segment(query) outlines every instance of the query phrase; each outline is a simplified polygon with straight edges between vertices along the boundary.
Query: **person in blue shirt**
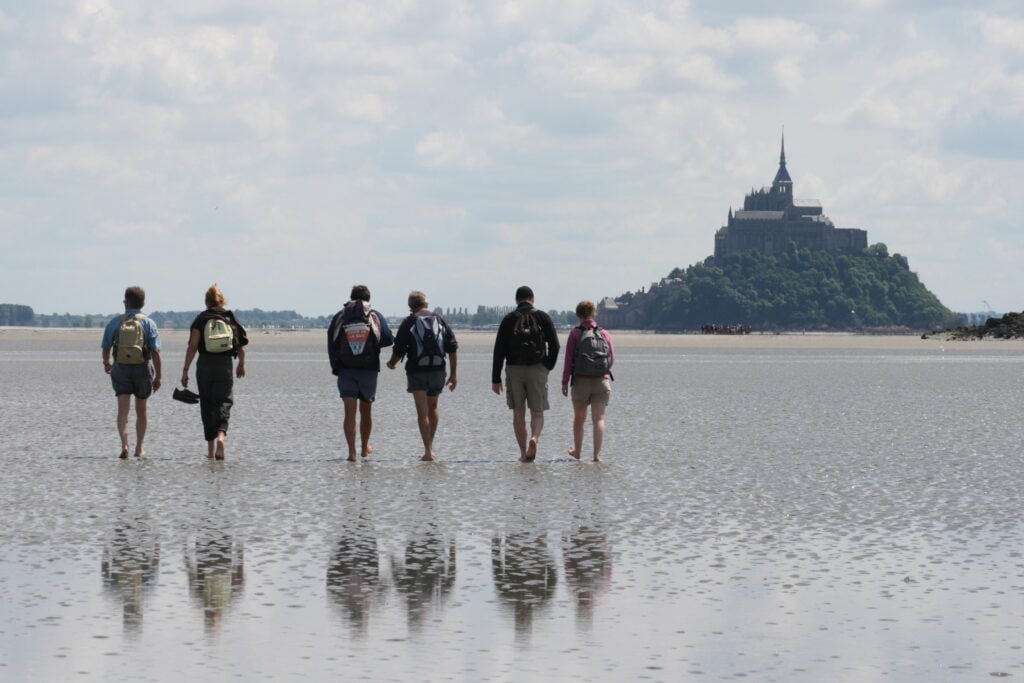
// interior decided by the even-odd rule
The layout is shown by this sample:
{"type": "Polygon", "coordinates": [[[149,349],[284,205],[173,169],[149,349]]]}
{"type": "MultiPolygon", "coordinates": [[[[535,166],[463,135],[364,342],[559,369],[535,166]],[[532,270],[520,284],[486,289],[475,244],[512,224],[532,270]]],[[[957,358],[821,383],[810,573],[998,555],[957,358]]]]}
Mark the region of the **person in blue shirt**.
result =
{"type": "Polygon", "coordinates": [[[348,462],[357,461],[355,444],[357,408],[360,416],[359,425],[362,458],[366,458],[374,451],[369,441],[372,428],[372,410],[380,368],[379,353],[381,349],[393,345],[394,339],[384,316],[370,307],[370,291],[365,285],[354,285],[350,294],[350,300],[334,317],[328,328],[328,356],[332,372],[337,378],[337,386],[344,405],[344,418],[343,429],[348,448],[348,462]]]}
{"type": "Polygon", "coordinates": [[[141,287],[133,286],[126,288],[123,301],[125,313],[110,320],[105,329],[101,344],[104,370],[110,377],[117,400],[117,426],[121,442],[120,459],[127,459],[130,450],[128,436],[128,417],[131,406],[131,397],[135,396],[136,438],[134,456],[142,458],[145,454],[143,443],[148,424],[147,411],[147,400],[161,385],[160,337],[157,325],[141,311],[145,303],[145,292],[141,287]]]}

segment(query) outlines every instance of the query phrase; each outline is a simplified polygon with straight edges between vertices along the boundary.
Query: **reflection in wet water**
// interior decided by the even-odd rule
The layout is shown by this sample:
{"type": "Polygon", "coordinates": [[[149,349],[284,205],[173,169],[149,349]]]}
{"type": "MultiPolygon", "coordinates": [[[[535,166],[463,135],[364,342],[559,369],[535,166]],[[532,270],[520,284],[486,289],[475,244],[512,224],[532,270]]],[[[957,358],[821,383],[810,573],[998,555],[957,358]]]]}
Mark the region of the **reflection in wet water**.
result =
{"type": "Polygon", "coordinates": [[[124,633],[130,637],[137,637],[142,628],[145,600],[157,582],[160,558],[160,544],[144,517],[118,519],[103,552],[101,567],[104,589],[121,605],[124,633]]]}
{"type": "Polygon", "coordinates": [[[427,615],[439,613],[445,606],[455,583],[456,571],[456,547],[453,540],[446,540],[439,534],[427,531],[420,537],[406,542],[403,556],[400,561],[396,558],[392,560],[394,586],[404,601],[409,629],[414,632],[422,632],[427,615]]]}
{"type": "Polygon", "coordinates": [[[331,602],[339,607],[353,634],[362,637],[366,636],[370,617],[384,593],[381,577],[381,559],[378,541],[374,535],[372,527],[366,520],[360,517],[337,541],[327,568],[326,579],[327,594],[331,602]]]}
{"type": "Polygon", "coordinates": [[[566,582],[570,588],[576,604],[577,625],[587,629],[593,621],[595,607],[611,586],[612,574],[612,565],[611,544],[607,535],[601,530],[582,526],[576,530],[565,535],[562,547],[564,569],[566,582]]]}
{"type": "MultiPolygon", "coordinates": [[[[617,336],[617,377],[603,466],[572,462],[564,455],[572,419],[569,403],[552,402],[538,464],[516,464],[503,401],[490,401],[489,348],[460,336],[460,387],[443,398],[440,463],[424,466],[407,448],[418,439],[401,373],[383,373],[374,410],[376,453],[354,467],[339,461],[337,389],[325,369],[321,345],[254,346],[229,462],[211,465],[195,447],[195,413],[165,396],[150,403],[149,458],[142,462],[111,459],[113,397],[97,369],[95,345],[6,346],[0,329],[0,516],[0,664],[2,681],[441,680],[748,680],[785,682],[970,681],[1024,674],[1019,634],[1024,614],[1024,489],[1020,487],[1024,353],[995,346],[964,346],[955,355],[936,346],[894,353],[838,349],[690,348],[662,338],[657,347],[631,346],[617,336]]],[[[170,332],[166,362],[176,362],[170,332]]]]}
{"type": "Polygon", "coordinates": [[[502,604],[512,613],[517,638],[527,642],[532,631],[534,621],[552,599],[557,581],[557,565],[548,547],[547,532],[520,532],[492,538],[491,563],[495,588],[502,604]]]}
{"type": "Polygon", "coordinates": [[[208,635],[215,636],[231,604],[241,596],[244,582],[244,553],[242,545],[225,532],[214,529],[203,529],[198,532],[192,544],[186,544],[184,554],[189,592],[194,602],[203,612],[205,629],[208,635]]]}

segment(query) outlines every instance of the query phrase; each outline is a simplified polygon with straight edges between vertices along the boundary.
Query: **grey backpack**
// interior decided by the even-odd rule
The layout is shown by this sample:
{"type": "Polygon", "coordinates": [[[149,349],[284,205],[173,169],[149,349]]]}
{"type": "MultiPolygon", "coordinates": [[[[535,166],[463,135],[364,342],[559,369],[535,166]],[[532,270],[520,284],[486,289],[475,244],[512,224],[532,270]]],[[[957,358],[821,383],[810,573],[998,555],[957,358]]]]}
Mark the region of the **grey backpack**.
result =
{"type": "Polygon", "coordinates": [[[600,327],[586,327],[580,326],[581,334],[575,347],[573,369],[575,375],[583,376],[600,377],[611,374],[611,355],[608,341],[602,333],[600,327]]]}

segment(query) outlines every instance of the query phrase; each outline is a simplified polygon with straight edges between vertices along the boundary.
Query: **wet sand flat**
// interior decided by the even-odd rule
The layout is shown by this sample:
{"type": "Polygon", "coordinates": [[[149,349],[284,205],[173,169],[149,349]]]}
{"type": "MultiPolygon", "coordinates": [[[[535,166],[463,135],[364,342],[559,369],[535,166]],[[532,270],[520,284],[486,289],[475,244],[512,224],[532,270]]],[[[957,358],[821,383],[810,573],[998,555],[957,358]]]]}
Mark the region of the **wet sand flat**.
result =
{"type": "MultiPolygon", "coordinates": [[[[442,396],[437,464],[420,464],[413,406],[400,371],[381,373],[374,413],[374,456],[356,465],[341,462],[341,404],[326,361],[324,331],[253,331],[248,376],[237,383],[227,463],[206,462],[197,407],[171,401],[170,383],[150,400],[149,459],[117,460],[113,392],[99,362],[99,330],[0,329],[0,515],[0,600],[12,607],[0,613],[0,680],[214,681],[229,678],[413,680],[565,680],[952,681],[1024,676],[1018,626],[1024,618],[1024,496],[1020,487],[1024,356],[1022,342],[965,342],[843,335],[753,335],[743,337],[615,333],[617,360],[603,464],[577,463],[563,453],[570,440],[571,409],[553,380],[537,464],[519,465],[505,400],[490,392],[491,332],[460,332],[459,388],[442,396]]],[[[185,332],[164,332],[164,375],[176,380],[183,360],[185,332]]]]}

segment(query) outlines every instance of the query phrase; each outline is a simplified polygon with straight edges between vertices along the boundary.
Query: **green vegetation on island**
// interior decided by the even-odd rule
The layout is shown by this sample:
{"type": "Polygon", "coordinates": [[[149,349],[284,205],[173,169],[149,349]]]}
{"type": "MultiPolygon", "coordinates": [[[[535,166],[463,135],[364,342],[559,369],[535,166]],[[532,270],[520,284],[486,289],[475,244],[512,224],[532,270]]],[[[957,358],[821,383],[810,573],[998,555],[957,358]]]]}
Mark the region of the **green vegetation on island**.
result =
{"type": "Polygon", "coordinates": [[[875,244],[856,254],[798,249],[791,242],[787,251],[775,257],[752,251],[734,253],[673,271],[652,289],[619,296],[610,312],[619,326],[670,331],[698,330],[708,323],[737,323],[751,326],[756,330],[886,331],[899,332],[939,329],[956,324],[957,317],[930,292],[909,268],[907,259],[899,254],[890,255],[885,244],[875,244]]]}

